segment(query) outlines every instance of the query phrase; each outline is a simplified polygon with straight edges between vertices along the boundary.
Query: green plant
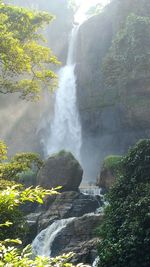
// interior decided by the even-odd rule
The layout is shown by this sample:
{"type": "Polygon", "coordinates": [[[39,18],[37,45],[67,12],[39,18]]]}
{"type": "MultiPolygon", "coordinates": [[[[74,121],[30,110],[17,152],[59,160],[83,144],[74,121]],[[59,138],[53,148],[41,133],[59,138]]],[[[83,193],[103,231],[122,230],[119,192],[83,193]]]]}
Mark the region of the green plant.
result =
{"type": "Polygon", "coordinates": [[[104,82],[107,87],[117,87],[121,88],[125,86],[130,83],[139,79],[149,79],[149,72],[148,70],[150,66],[150,61],[149,57],[150,51],[149,45],[150,39],[150,17],[138,16],[133,13],[126,18],[125,22],[119,30],[113,41],[113,43],[108,53],[104,59],[103,63],[103,67],[102,69],[104,82]]]}
{"type": "Polygon", "coordinates": [[[107,156],[104,160],[104,163],[103,164],[104,168],[106,168],[114,170],[115,170],[117,167],[118,169],[121,164],[122,157],[117,155],[111,155],[107,156]]]}
{"type": "Polygon", "coordinates": [[[37,172],[42,165],[43,163],[38,154],[34,153],[23,153],[17,154],[8,161],[7,156],[7,148],[6,144],[2,141],[0,141],[0,181],[2,180],[19,181],[19,177],[25,173],[29,171],[33,171],[34,173],[38,173],[37,172]]]}
{"type": "Polygon", "coordinates": [[[31,202],[35,202],[35,201],[42,204],[43,203],[43,199],[46,195],[50,195],[58,193],[55,189],[50,190],[46,190],[39,187],[33,188],[25,188],[27,189],[20,188],[20,185],[13,185],[15,186],[8,187],[0,192],[0,224],[4,224],[7,221],[11,222],[12,224],[9,228],[6,226],[3,227],[3,231],[0,231],[0,239],[3,240],[7,238],[11,238],[15,239],[16,237],[21,239],[25,236],[26,230],[26,223],[24,219],[23,214],[19,208],[20,205],[25,203],[29,201],[31,202]]]}
{"type": "MultiPolygon", "coordinates": [[[[22,250],[18,250],[18,249],[12,246],[7,246],[4,244],[9,242],[4,241],[6,242],[4,243],[0,242],[0,267],[5,267],[3,266],[12,267],[38,267],[56,267],[54,266],[61,267],[72,267],[76,265],[71,264],[73,263],[69,263],[73,256],[73,253],[65,254],[67,255],[64,254],[60,256],[53,258],[37,256],[36,255],[35,259],[32,259],[32,251],[30,246],[27,247],[22,250]]],[[[80,267],[84,266],[82,264],[78,264],[77,266],[80,267]]],[[[15,242],[15,240],[12,241],[15,242]]]]}
{"type": "Polygon", "coordinates": [[[149,249],[150,247],[150,230],[149,226],[150,216],[150,140],[140,140],[134,147],[130,149],[127,155],[122,159],[122,175],[117,179],[116,183],[108,194],[107,199],[109,203],[105,211],[104,221],[103,225],[98,232],[101,238],[99,245],[99,256],[100,258],[99,267],[127,267],[125,266],[133,267],[149,267],[150,259],[149,249]]]}

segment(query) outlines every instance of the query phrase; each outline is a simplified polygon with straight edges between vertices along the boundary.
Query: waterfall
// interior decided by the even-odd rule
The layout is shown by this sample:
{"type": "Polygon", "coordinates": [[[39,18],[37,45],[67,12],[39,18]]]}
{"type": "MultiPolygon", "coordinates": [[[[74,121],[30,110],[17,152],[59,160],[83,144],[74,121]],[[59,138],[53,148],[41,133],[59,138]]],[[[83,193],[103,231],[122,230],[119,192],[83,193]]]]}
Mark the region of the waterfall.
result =
{"type": "Polygon", "coordinates": [[[45,256],[51,256],[51,250],[53,242],[57,236],[61,231],[64,228],[71,222],[76,218],[68,218],[70,219],[66,219],[58,220],[51,224],[50,226],[43,230],[37,235],[32,244],[32,248],[33,252],[34,255],[45,256]]]}
{"type": "Polygon", "coordinates": [[[74,222],[77,220],[82,220],[82,218],[84,222],[84,218],[98,217],[101,215],[95,212],[90,212],[92,213],[85,214],[81,217],[73,217],[65,219],[58,220],[53,223],[45,229],[40,232],[35,238],[32,243],[32,251],[34,256],[38,255],[39,256],[44,256],[48,257],[51,256],[52,252],[52,246],[55,241],[55,239],[60,233],[61,235],[61,231],[69,225],[69,223],[74,222]]]}
{"type": "Polygon", "coordinates": [[[76,88],[75,65],[75,57],[76,45],[78,30],[79,26],[75,26],[72,31],[70,38],[69,45],[67,61],[66,66],[62,67],[59,72],[58,77],[59,75],[59,86],[56,92],[55,107],[54,114],[54,118],[51,125],[51,132],[47,147],[47,153],[48,155],[59,151],[64,149],[73,153],[75,157],[79,160],[80,159],[81,137],[81,128],[77,106],[76,100],[76,88]]]}

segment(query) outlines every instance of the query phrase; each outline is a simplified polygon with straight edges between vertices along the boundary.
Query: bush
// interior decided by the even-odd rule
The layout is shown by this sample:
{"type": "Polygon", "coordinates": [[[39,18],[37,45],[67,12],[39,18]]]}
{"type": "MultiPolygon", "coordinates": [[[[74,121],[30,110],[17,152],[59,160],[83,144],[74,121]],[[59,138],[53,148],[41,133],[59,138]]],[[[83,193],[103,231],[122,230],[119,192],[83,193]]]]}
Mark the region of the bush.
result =
{"type": "Polygon", "coordinates": [[[114,172],[117,168],[118,170],[121,166],[121,163],[122,157],[117,155],[109,155],[111,156],[107,156],[104,160],[103,167],[109,169],[113,170],[114,172]]]}
{"type": "Polygon", "coordinates": [[[102,239],[99,245],[99,256],[100,258],[99,267],[149,267],[150,259],[150,255],[149,251],[150,245],[150,230],[149,226],[150,218],[150,140],[141,140],[134,147],[130,149],[127,155],[122,160],[123,167],[122,168],[122,175],[117,179],[116,183],[107,196],[110,205],[106,208],[103,226],[99,229],[98,233],[102,239]]]}

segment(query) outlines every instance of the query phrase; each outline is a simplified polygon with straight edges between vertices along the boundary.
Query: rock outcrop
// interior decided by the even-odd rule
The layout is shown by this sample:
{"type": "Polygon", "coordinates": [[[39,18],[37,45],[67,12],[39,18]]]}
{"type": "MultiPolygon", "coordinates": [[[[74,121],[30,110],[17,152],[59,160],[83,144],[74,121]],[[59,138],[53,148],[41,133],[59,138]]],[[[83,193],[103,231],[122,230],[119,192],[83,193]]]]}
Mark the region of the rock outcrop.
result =
{"type": "Polygon", "coordinates": [[[60,231],[53,242],[51,249],[51,255],[54,256],[58,255],[72,251],[73,252],[77,254],[73,257],[73,262],[78,263],[80,262],[87,263],[91,264],[94,260],[96,253],[96,248],[98,240],[95,238],[94,234],[94,230],[102,223],[103,217],[102,215],[98,215],[91,214],[76,218],[75,218],[60,231]]]}
{"type": "Polygon", "coordinates": [[[98,198],[93,196],[87,195],[77,192],[70,191],[68,192],[64,192],[59,195],[58,194],[53,202],[49,205],[48,209],[41,214],[38,221],[38,232],[43,229],[44,229],[53,223],[55,220],[68,218],[73,217],[79,217],[87,213],[95,212],[98,207],[99,207],[100,203],[98,198]]]}
{"type": "Polygon", "coordinates": [[[58,186],[62,186],[62,191],[77,191],[82,179],[83,170],[78,162],[70,152],[69,152],[62,151],[57,154],[51,156],[47,159],[37,175],[37,184],[40,185],[45,188],[54,188],[58,186]]]}
{"type": "Polygon", "coordinates": [[[96,250],[98,241],[94,234],[94,230],[101,224],[103,220],[103,216],[99,214],[87,214],[81,217],[75,217],[61,220],[57,220],[37,235],[33,242],[33,253],[36,255],[49,255],[53,257],[60,255],[64,253],[74,252],[75,254],[71,261],[74,263],[78,263],[80,262],[88,264],[92,264],[96,256],[97,252],[96,250]]]}
{"type": "Polygon", "coordinates": [[[97,252],[96,250],[97,246],[97,239],[94,234],[94,230],[101,224],[103,218],[102,214],[98,214],[98,208],[103,204],[100,204],[100,197],[97,196],[85,195],[79,192],[67,191],[69,192],[64,192],[59,195],[47,199],[45,205],[37,208],[34,213],[28,214],[26,217],[29,227],[29,232],[26,238],[26,244],[30,243],[34,240],[34,250],[36,254],[41,253],[45,255],[49,255],[54,256],[72,251],[76,253],[72,260],[75,263],[80,262],[87,263],[91,264],[94,260],[96,256],[97,252]]]}
{"type": "Polygon", "coordinates": [[[112,169],[106,168],[102,166],[101,170],[100,175],[97,180],[97,185],[102,188],[107,190],[110,189],[111,185],[112,187],[115,182],[116,178],[115,174],[116,175],[114,171],[112,169]]]}
{"type": "Polygon", "coordinates": [[[97,186],[98,186],[104,190],[108,190],[114,185],[116,178],[119,174],[120,170],[122,170],[122,158],[123,157],[119,156],[112,155],[105,158],[101,169],[98,177],[97,178],[97,186]]]}

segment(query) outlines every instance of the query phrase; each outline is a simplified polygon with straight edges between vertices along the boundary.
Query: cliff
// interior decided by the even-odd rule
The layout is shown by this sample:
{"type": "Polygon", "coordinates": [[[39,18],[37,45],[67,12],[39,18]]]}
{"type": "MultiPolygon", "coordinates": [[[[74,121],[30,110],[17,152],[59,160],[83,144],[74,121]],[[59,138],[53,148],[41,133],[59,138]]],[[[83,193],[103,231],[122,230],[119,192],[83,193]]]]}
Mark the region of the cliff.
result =
{"type": "Polygon", "coordinates": [[[77,87],[78,103],[82,127],[83,142],[82,147],[82,162],[83,166],[86,171],[85,178],[92,181],[96,177],[102,161],[104,157],[110,154],[124,154],[130,146],[135,143],[138,139],[149,137],[150,133],[150,123],[149,119],[150,105],[150,89],[149,84],[150,78],[150,74],[148,70],[150,66],[149,55],[150,51],[149,47],[150,39],[150,4],[148,0],[136,1],[138,0],[128,0],[124,1],[114,0],[105,8],[101,14],[93,17],[80,26],[77,49],[77,64],[76,68],[77,78],[77,87]]]}

